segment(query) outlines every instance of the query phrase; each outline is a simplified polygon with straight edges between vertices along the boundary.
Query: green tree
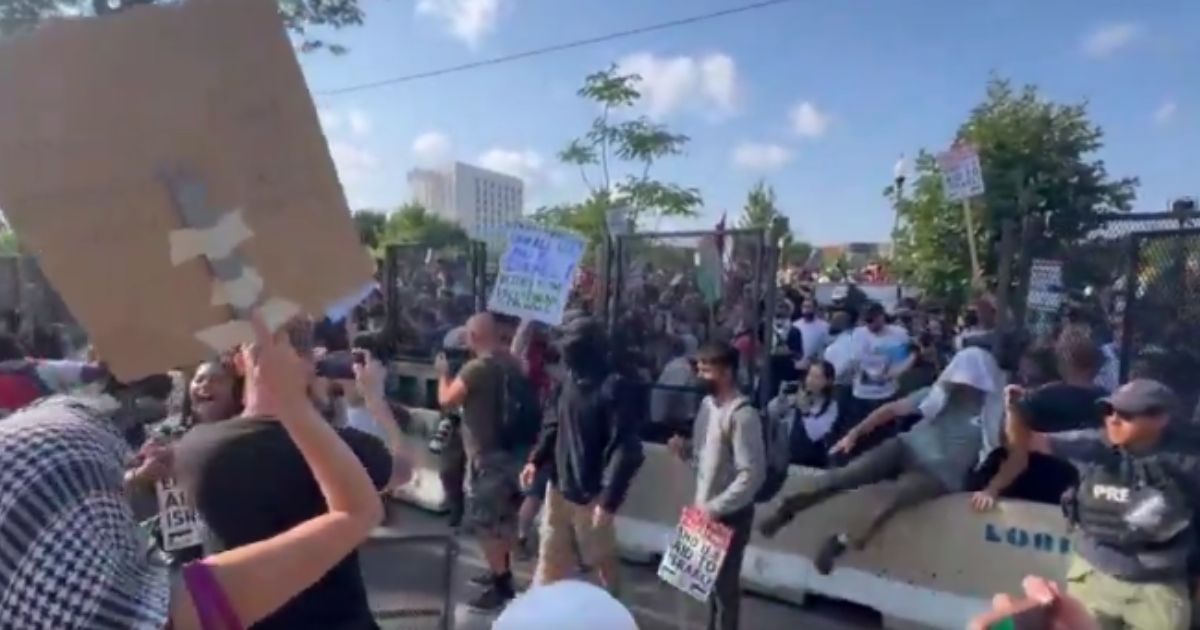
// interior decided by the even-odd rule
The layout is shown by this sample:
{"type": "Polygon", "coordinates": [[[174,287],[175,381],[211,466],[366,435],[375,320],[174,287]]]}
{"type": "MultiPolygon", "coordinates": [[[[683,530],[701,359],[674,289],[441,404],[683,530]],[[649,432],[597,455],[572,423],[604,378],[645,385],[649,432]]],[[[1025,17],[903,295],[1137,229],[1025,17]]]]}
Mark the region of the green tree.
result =
{"type": "Polygon", "coordinates": [[[781,242],[781,265],[806,262],[812,251],[811,245],[797,239],[790,225],[790,219],[780,211],[776,205],[776,194],[773,188],[760,179],[749,191],[738,225],[744,229],[762,229],[771,230],[777,222],[782,222],[783,236],[781,242]]]}
{"type": "Polygon", "coordinates": [[[388,217],[386,213],[374,210],[360,210],[353,212],[352,217],[362,244],[371,249],[376,249],[383,239],[388,221],[388,217]]]}
{"type": "Polygon", "coordinates": [[[663,159],[680,155],[690,138],[685,135],[672,133],[668,128],[643,116],[630,120],[614,120],[616,112],[635,106],[642,97],[637,87],[642,78],[635,74],[622,74],[614,64],[607,69],[588,75],[576,94],[598,106],[600,111],[585,134],[571,141],[558,155],[560,161],[578,168],[582,180],[589,191],[588,198],[579,204],[567,204],[541,209],[533,218],[544,223],[563,227],[578,226],[590,230],[584,233],[594,245],[603,239],[607,209],[628,206],[633,222],[652,216],[694,216],[702,201],[699,190],[661,181],[651,177],[653,167],[663,159]]]}
{"type": "Polygon", "coordinates": [[[382,237],[381,244],[401,244],[416,243],[435,249],[465,245],[471,240],[466,232],[457,224],[430,213],[421,204],[409,203],[399,208],[389,216],[382,237]]]}
{"type": "MultiPolygon", "coordinates": [[[[1086,103],[1060,104],[1045,99],[1034,85],[1017,89],[1008,81],[994,77],[988,83],[984,100],[974,108],[956,133],[956,141],[973,145],[979,153],[987,190],[982,200],[974,201],[976,240],[985,274],[995,274],[998,267],[998,247],[1004,221],[1034,217],[1039,228],[1031,241],[1020,244],[1023,251],[1031,256],[1060,258],[1079,245],[1101,224],[1105,213],[1130,211],[1138,181],[1134,178],[1111,179],[1104,162],[1093,157],[1103,146],[1103,130],[1089,119],[1086,103]]],[[[963,299],[970,284],[970,267],[961,204],[947,202],[935,158],[928,152],[922,152],[916,163],[916,175],[911,196],[898,202],[900,224],[896,238],[896,258],[901,277],[942,298],[963,299]]],[[[893,200],[895,190],[889,187],[884,194],[893,200]]]]}
{"type": "Polygon", "coordinates": [[[778,217],[786,221],[787,217],[782,215],[776,207],[776,194],[773,188],[767,185],[764,180],[759,180],[749,191],[739,222],[739,227],[747,229],[757,228],[764,229],[770,229],[778,217]]]}
{"type": "MultiPolygon", "coordinates": [[[[322,49],[338,54],[345,52],[345,48],[310,36],[309,29],[313,27],[323,27],[337,29],[362,24],[364,16],[359,0],[279,0],[280,12],[287,26],[300,40],[300,48],[305,52],[322,49]]],[[[25,31],[47,18],[66,15],[103,15],[140,5],[173,3],[179,0],[2,0],[0,4],[0,35],[25,31]]]]}

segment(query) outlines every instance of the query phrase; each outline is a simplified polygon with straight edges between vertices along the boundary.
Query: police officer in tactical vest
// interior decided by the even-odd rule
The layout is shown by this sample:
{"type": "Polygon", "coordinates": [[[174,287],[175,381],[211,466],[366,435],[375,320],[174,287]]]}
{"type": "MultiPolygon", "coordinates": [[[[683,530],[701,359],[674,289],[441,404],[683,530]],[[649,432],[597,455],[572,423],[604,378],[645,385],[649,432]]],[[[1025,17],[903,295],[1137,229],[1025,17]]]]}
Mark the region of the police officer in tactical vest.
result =
{"type": "Polygon", "coordinates": [[[1069,460],[1080,470],[1080,484],[1063,496],[1064,511],[1076,532],[1067,580],[1069,592],[1083,602],[1098,619],[1102,628],[1127,628],[1141,630],[1186,630],[1191,622],[1191,594],[1189,586],[1189,560],[1198,542],[1193,517],[1200,502],[1200,443],[1186,425],[1171,423],[1179,415],[1178,400],[1171,388],[1154,380],[1142,379],[1129,382],[1100,402],[1105,417],[1103,429],[1044,434],[1031,432],[1018,404],[1023,393],[1017,386],[1006,389],[1008,443],[1069,460]]]}

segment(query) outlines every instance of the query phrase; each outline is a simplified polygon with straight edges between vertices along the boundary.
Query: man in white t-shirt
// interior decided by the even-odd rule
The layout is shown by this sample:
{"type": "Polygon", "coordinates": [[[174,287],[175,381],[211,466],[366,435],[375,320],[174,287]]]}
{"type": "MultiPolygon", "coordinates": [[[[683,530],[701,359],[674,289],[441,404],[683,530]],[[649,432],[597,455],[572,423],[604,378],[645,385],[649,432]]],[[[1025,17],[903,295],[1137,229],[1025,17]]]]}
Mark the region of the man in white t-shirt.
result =
{"type": "Polygon", "coordinates": [[[895,399],[899,388],[898,378],[912,364],[909,360],[911,339],[907,331],[901,327],[888,324],[884,309],[879,303],[872,303],[865,310],[864,325],[854,330],[849,343],[850,361],[854,376],[852,388],[852,403],[848,418],[851,428],[877,408],[895,399]]]}
{"type": "Polygon", "coordinates": [[[802,338],[802,361],[809,363],[813,360],[822,356],[829,342],[830,324],[817,314],[817,304],[815,298],[811,296],[806,296],[801,300],[800,311],[800,318],[793,323],[794,327],[800,331],[802,338]]]}

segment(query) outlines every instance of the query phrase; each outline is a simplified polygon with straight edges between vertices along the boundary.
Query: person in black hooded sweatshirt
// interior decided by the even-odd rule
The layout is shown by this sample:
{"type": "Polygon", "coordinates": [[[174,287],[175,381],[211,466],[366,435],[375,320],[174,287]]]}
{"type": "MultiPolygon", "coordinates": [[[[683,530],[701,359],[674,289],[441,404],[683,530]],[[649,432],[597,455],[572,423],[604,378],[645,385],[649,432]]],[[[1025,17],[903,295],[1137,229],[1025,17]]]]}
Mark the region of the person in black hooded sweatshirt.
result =
{"type": "Polygon", "coordinates": [[[640,411],[625,402],[632,397],[622,395],[622,378],[610,371],[605,333],[599,323],[587,317],[571,322],[564,332],[560,352],[567,374],[553,392],[538,442],[521,474],[522,484],[528,487],[540,466],[550,466],[551,474],[547,490],[535,584],[544,585],[570,577],[578,568],[577,548],[586,566],[597,569],[602,584],[614,594],[618,591],[616,542],[613,519],[644,459],[639,433],[640,411]]]}

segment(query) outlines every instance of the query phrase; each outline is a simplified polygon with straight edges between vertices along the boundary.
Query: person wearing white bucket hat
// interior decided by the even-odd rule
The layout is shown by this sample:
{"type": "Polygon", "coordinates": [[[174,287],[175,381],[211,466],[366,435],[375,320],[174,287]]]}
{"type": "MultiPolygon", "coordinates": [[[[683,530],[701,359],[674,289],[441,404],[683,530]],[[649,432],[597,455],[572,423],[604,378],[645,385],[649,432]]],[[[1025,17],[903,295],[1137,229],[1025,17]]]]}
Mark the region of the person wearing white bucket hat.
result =
{"type": "Polygon", "coordinates": [[[570,580],[534,588],[513,601],[495,621],[491,630],[626,630],[638,630],[638,626],[629,610],[605,590],[592,584],[575,580],[570,580]]]}
{"type": "Polygon", "coordinates": [[[880,408],[852,430],[832,450],[836,452],[849,452],[857,441],[873,430],[897,419],[919,414],[922,418],[912,429],[873,448],[843,467],[824,471],[810,488],[785,498],[777,512],[761,522],[760,529],[764,536],[772,536],[793,519],[796,514],[839,493],[898,476],[891,491],[871,517],[828,539],[814,561],[817,571],[825,575],[831,571],[835,560],[849,548],[861,549],[896,512],[962,488],[977,459],[983,432],[977,422],[988,396],[999,392],[1003,384],[997,381],[999,371],[991,354],[982,348],[972,347],[958,352],[934,384],[880,408]]]}

